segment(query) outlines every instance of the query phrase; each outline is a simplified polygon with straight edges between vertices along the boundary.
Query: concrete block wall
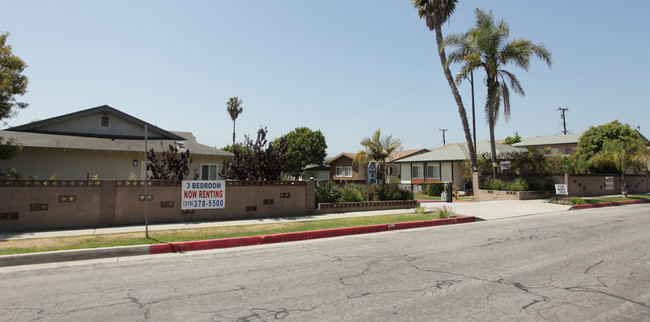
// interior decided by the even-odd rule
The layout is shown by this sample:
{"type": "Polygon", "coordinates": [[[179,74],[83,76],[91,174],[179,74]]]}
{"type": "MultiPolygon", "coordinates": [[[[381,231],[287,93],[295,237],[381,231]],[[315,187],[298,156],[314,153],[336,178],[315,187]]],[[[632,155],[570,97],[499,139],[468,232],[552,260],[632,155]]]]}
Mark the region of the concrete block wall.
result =
{"type": "MultiPolygon", "coordinates": [[[[70,228],[90,228],[102,226],[115,226],[145,224],[145,197],[143,181],[111,180],[91,181],[81,180],[5,180],[0,182],[0,231],[19,231],[70,228]]],[[[150,198],[147,202],[149,223],[160,223],[253,218],[262,218],[309,215],[315,212],[315,183],[311,181],[226,181],[226,208],[189,211],[181,211],[181,187],[179,182],[154,181],[146,190],[150,198]]]]}

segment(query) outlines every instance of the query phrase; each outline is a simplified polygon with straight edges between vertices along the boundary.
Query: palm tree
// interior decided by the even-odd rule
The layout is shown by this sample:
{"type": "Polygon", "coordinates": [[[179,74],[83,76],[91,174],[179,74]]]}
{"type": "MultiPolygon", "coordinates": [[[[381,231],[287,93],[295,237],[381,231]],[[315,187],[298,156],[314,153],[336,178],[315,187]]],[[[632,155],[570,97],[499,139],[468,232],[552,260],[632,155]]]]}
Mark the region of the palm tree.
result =
{"type": "Polygon", "coordinates": [[[233,121],[233,148],[235,144],[235,121],[241,113],[242,113],[243,109],[240,105],[244,102],[243,101],[237,97],[231,97],[227,103],[227,110],[230,116],[233,121]]]}
{"type": "Polygon", "coordinates": [[[418,13],[420,19],[425,18],[426,24],[430,31],[435,31],[436,38],[436,42],[438,46],[438,52],[445,76],[458,107],[458,112],[460,116],[470,156],[470,161],[472,169],[476,169],[476,158],[475,147],[473,143],[466,112],[460,95],[448,66],[443,42],[443,38],[441,28],[442,24],[447,21],[455,9],[455,6],[458,0],[411,0],[418,13]]]}
{"type": "Polygon", "coordinates": [[[448,57],[448,63],[463,63],[462,68],[455,78],[458,84],[472,72],[477,69],[484,69],[486,76],[487,96],[485,110],[490,133],[491,153],[493,168],[493,176],[496,176],[496,166],[497,158],[495,146],[494,130],[501,104],[503,100],[503,112],[507,122],[510,117],[510,89],[521,96],[525,95],[523,88],[515,75],[503,68],[509,63],[528,71],[530,67],[530,59],[533,54],[546,63],[550,67],[552,62],[550,53],[542,44],[535,44],[526,39],[519,39],[507,42],[509,34],[509,25],[504,21],[495,22],[491,11],[488,13],[476,8],[475,26],[466,33],[450,35],[444,41],[445,46],[452,46],[456,48],[448,57]]]}
{"type": "Polygon", "coordinates": [[[392,152],[400,149],[402,145],[401,140],[395,138],[391,135],[383,138],[381,136],[381,130],[377,129],[373,134],[373,136],[364,138],[360,144],[366,149],[358,153],[354,163],[366,163],[370,161],[374,161],[377,162],[378,178],[383,179],[385,161],[392,152]]]}

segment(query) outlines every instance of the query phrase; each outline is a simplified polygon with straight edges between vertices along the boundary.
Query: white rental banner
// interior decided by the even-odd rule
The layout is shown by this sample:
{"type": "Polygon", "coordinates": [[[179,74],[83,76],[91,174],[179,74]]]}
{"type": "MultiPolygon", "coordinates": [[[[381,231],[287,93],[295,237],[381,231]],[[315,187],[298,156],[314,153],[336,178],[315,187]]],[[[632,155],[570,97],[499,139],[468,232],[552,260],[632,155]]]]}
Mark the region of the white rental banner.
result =
{"type": "Polygon", "coordinates": [[[225,208],[225,180],[184,180],[182,183],[182,194],[181,198],[182,204],[181,210],[202,209],[208,209],[225,208]]]}

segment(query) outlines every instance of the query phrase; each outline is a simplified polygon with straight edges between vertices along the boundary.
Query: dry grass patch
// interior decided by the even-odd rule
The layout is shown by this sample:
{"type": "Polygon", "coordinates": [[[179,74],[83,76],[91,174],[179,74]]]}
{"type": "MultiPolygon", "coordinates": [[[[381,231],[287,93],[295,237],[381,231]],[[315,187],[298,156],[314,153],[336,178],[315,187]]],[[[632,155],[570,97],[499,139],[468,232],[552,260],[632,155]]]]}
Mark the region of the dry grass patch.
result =
{"type": "Polygon", "coordinates": [[[431,215],[411,213],[409,214],[374,216],[300,222],[288,222],[265,224],[228,226],[154,231],[149,231],[149,239],[145,238],[144,231],[138,232],[61,237],[8,240],[0,241],[0,255],[11,254],[39,252],[58,250],[91,248],[149,244],[214,239],[261,235],[348,227],[434,219],[431,215]]]}

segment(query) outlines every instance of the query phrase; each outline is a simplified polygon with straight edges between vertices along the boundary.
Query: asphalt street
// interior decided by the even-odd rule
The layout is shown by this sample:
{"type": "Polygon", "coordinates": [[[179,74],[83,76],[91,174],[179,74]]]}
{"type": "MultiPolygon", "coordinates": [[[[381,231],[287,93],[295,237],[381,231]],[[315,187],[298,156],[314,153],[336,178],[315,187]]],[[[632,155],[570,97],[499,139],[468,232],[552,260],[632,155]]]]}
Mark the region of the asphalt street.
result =
{"type": "Polygon", "coordinates": [[[281,319],[291,321],[462,320],[598,320],[641,321],[650,316],[650,231],[650,206],[646,204],[544,214],[450,226],[416,229],[288,243],[175,254],[9,267],[0,268],[3,287],[0,293],[0,316],[3,321],[46,320],[95,320],[248,321],[281,319]]]}

